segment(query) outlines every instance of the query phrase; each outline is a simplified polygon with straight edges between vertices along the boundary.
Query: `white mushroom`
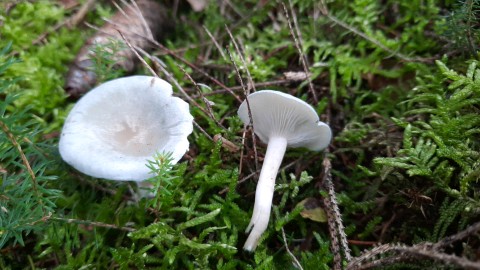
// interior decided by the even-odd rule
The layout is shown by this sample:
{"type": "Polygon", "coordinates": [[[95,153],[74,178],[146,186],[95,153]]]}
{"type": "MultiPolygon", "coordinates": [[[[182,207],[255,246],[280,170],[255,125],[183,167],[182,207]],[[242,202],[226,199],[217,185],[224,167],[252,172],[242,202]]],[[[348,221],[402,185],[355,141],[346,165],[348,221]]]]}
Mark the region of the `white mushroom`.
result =
{"type": "Polygon", "coordinates": [[[271,90],[262,90],[249,95],[239,108],[238,115],[246,125],[253,124],[254,131],[261,141],[268,144],[262,168],[256,190],[253,214],[250,222],[246,230],[250,234],[244,246],[244,250],[253,251],[256,247],[261,236],[267,227],[270,215],[276,176],[280,166],[287,147],[304,147],[314,151],[319,151],[327,147],[331,140],[332,134],[328,125],[320,121],[316,112],[309,104],[288,94],[271,90]],[[249,109],[251,113],[251,120],[249,114],[249,109]]]}
{"type": "Polygon", "coordinates": [[[193,118],[190,113],[188,104],[179,98],[172,96],[172,86],[165,81],[158,78],[147,76],[132,76],[109,81],[98,86],[90,91],[77,102],[69,114],[64,124],[59,144],[59,150],[63,160],[81,172],[94,177],[124,181],[141,181],[153,176],[146,164],[157,153],[171,153],[174,164],[180,159],[188,149],[189,145],[187,137],[193,130],[193,118]]]}

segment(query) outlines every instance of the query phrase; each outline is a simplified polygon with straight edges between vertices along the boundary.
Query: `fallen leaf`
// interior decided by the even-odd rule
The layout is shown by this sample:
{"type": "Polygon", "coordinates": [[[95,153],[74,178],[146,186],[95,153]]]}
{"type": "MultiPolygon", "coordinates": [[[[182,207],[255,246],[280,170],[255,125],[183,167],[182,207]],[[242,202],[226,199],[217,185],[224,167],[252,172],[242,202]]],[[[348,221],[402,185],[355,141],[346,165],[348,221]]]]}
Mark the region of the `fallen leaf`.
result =
{"type": "Polygon", "coordinates": [[[297,204],[297,206],[303,206],[304,209],[302,210],[300,214],[303,218],[307,218],[314,221],[319,222],[326,222],[327,218],[326,213],[322,207],[321,209],[319,202],[314,198],[306,198],[297,204]]]}

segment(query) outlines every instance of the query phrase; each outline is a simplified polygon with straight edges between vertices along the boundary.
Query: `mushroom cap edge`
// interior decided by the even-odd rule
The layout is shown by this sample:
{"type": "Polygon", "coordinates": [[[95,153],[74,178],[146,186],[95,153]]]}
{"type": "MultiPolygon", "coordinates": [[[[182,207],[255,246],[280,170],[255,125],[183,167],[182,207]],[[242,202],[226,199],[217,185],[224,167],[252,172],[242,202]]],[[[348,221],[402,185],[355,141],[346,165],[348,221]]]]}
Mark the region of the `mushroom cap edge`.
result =
{"type": "MultiPolygon", "coordinates": [[[[330,127],[325,123],[320,121],[316,112],[313,107],[304,101],[289,94],[273,90],[262,90],[251,94],[247,98],[253,120],[254,133],[266,144],[271,136],[282,136],[286,138],[288,147],[303,147],[313,151],[319,151],[325,149],[331,141],[332,135],[330,127]]],[[[245,99],[240,106],[237,113],[246,126],[250,123],[247,101],[245,99]]]]}

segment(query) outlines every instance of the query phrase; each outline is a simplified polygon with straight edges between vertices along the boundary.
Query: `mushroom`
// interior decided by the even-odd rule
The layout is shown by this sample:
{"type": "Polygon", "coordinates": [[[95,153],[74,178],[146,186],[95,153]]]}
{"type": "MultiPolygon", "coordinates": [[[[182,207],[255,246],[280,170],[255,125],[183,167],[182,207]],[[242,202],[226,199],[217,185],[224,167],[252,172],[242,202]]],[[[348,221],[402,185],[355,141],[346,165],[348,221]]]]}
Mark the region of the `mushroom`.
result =
{"type": "Polygon", "coordinates": [[[156,153],[171,153],[173,163],[177,163],[188,149],[189,145],[187,137],[193,130],[193,118],[189,111],[189,104],[177,97],[172,97],[172,85],[161,79],[149,76],[130,76],[109,81],[98,86],[90,91],[77,102],[70,112],[64,124],[59,143],[59,152],[64,161],[82,173],[98,178],[123,181],[142,181],[153,176],[147,165],[147,160],[151,159],[156,153]]]}
{"type": "Polygon", "coordinates": [[[331,140],[332,134],[329,126],[321,121],[313,108],[305,102],[288,94],[271,90],[263,90],[250,94],[244,102],[239,107],[238,114],[245,125],[252,124],[255,133],[262,141],[268,145],[256,190],[253,214],[246,231],[250,233],[243,249],[249,251],[254,251],[261,236],[268,226],[271,209],[276,177],[287,147],[303,147],[316,152],[326,148],[331,140]]]}

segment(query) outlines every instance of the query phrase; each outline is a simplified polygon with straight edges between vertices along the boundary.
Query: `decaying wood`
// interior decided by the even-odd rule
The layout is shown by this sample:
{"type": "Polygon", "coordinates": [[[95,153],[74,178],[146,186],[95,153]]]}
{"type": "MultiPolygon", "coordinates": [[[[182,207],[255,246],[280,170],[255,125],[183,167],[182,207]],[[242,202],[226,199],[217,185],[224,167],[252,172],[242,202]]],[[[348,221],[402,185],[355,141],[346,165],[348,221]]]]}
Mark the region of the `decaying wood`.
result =
{"type": "MultiPolygon", "coordinates": [[[[93,70],[93,49],[100,44],[106,46],[114,40],[119,42],[125,44],[122,34],[133,47],[140,48],[147,51],[151,46],[149,39],[154,40],[159,40],[166,34],[173,25],[171,20],[169,20],[165,7],[153,1],[147,0],[139,0],[126,5],[122,8],[102,27],[98,30],[96,34],[89,39],[80,50],[70,68],[66,78],[65,90],[71,97],[77,97],[91,89],[96,83],[97,77],[93,70]]],[[[125,47],[116,53],[116,65],[129,72],[133,71],[139,60],[128,46],[123,46],[125,47]]]]}

